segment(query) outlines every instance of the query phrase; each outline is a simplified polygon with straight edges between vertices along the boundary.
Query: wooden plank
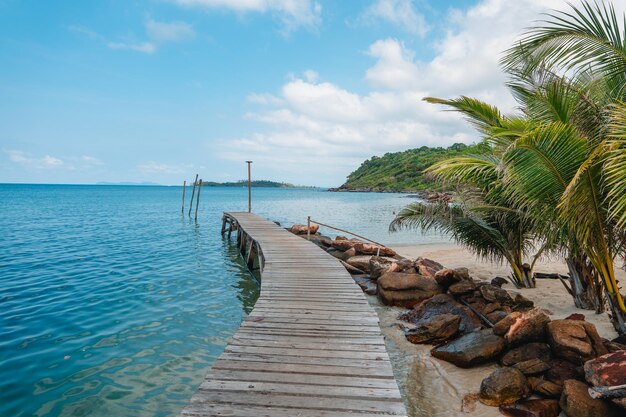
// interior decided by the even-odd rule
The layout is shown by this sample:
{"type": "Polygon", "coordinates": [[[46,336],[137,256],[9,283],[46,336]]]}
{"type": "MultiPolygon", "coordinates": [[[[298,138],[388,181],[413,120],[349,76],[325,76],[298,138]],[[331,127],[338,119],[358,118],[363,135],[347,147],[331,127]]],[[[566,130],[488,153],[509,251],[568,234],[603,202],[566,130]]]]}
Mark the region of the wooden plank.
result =
{"type": "Polygon", "coordinates": [[[251,247],[256,246],[262,254],[264,267],[261,274],[261,294],[252,311],[232,338],[183,412],[181,416],[302,417],[359,417],[406,416],[406,411],[396,383],[375,312],[360,289],[338,260],[308,241],[288,232],[271,222],[249,213],[225,213],[223,217],[236,226],[238,236],[245,235],[247,239],[238,241],[251,247]]]}

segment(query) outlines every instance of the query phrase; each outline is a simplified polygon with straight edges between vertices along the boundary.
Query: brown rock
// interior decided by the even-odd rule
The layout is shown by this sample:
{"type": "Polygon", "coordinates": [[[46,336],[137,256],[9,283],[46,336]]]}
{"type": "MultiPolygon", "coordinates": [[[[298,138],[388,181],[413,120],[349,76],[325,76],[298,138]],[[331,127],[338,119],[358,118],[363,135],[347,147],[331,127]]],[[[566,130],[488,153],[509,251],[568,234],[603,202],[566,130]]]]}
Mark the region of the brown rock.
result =
{"type": "Polygon", "coordinates": [[[451,285],[460,281],[461,281],[460,276],[456,273],[454,269],[447,268],[439,271],[435,273],[434,277],[437,282],[442,288],[447,289],[451,285]]]}
{"type": "Polygon", "coordinates": [[[536,377],[530,377],[527,378],[529,384],[533,392],[543,395],[547,397],[556,398],[560,397],[563,389],[562,385],[559,385],[553,382],[536,377]]]}
{"type": "MultiPolygon", "coordinates": [[[[354,256],[348,259],[346,262],[352,266],[361,270],[369,272],[370,264],[370,259],[373,257],[364,255],[362,256],[354,256]]],[[[393,258],[388,258],[391,259],[393,258]]]]}
{"type": "Polygon", "coordinates": [[[519,370],[525,375],[529,376],[541,374],[547,371],[550,367],[550,365],[540,359],[531,359],[521,362],[515,363],[514,367],[519,370]]]}
{"type": "Polygon", "coordinates": [[[607,353],[608,352],[597,332],[596,327],[592,324],[584,321],[572,320],[557,320],[550,322],[547,326],[548,340],[555,355],[572,362],[581,364],[588,360],[607,353]]]}
{"type": "Polygon", "coordinates": [[[498,287],[502,288],[501,287],[508,282],[508,280],[502,277],[496,277],[491,280],[491,285],[498,287]]]}
{"type": "Polygon", "coordinates": [[[528,299],[522,295],[518,293],[514,295],[514,306],[516,310],[525,310],[530,309],[534,307],[534,303],[533,301],[528,299]]]}
{"type": "Polygon", "coordinates": [[[359,269],[353,266],[342,260],[340,260],[340,262],[349,273],[353,275],[361,275],[366,274],[366,271],[359,269]]]}
{"type": "Polygon", "coordinates": [[[434,277],[435,273],[443,269],[443,266],[437,262],[432,260],[419,257],[414,263],[415,267],[420,274],[427,276],[434,277]]]}
{"type": "Polygon", "coordinates": [[[486,315],[487,319],[493,324],[495,325],[496,324],[508,316],[508,313],[505,312],[500,310],[496,310],[486,315]]]}
{"type": "Polygon", "coordinates": [[[482,363],[488,362],[495,358],[504,350],[505,344],[503,338],[495,335],[489,329],[475,331],[430,350],[433,357],[450,362],[462,368],[467,368],[482,363]]]}
{"type": "Polygon", "coordinates": [[[389,256],[391,257],[396,255],[396,252],[393,250],[384,246],[377,245],[368,243],[355,243],[354,248],[358,254],[374,255],[379,256],[389,256]]]}
{"type": "Polygon", "coordinates": [[[405,333],[406,338],[412,343],[426,343],[437,344],[448,340],[453,337],[457,333],[461,319],[460,316],[449,314],[442,314],[423,321],[415,328],[410,330],[405,333]]]}
{"type": "Polygon", "coordinates": [[[345,261],[347,261],[351,258],[356,256],[356,251],[354,248],[350,248],[344,252],[341,259],[345,261]]]}
{"type": "Polygon", "coordinates": [[[514,368],[503,367],[496,370],[486,378],[481,383],[479,400],[483,403],[490,406],[498,406],[502,404],[507,404],[515,402],[528,396],[530,391],[526,378],[522,372],[514,368]]]}
{"type": "Polygon", "coordinates": [[[485,306],[482,310],[482,314],[486,315],[496,310],[498,310],[501,308],[501,304],[497,302],[493,302],[495,303],[490,303],[485,305],[485,306]]]}
{"type": "MultiPolygon", "coordinates": [[[[585,379],[593,386],[609,386],[626,385],[626,351],[617,351],[619,352],[610,353],[589,361],[584,364],[585,379]]],[[[617,405],[626,409],[626,398],[611,400],[617,405]]]]}
{"type": "Polygon", "coordinates": [[[573,313],[571,314],[564,319],[569,320],[575,320],[584,321],[585,319],[585,318],[584,314],[578,313],[573,313]]]}
{"type": "Polygon", "coordinates": [[[545,375],[546,379],[562,386],[565,380],[572,379],[582,380],[584,379],[582,366],[574,364],[566,360],[554,358],[548,361],[550,368],[545,375]]]}
{"type": "Polygon", "coordinates": [[[470,277],[468,268],[463,267],[459,267],[454,269],[456,275],[462,280],[468,280],[472,279],[470,277]]]}
{"type": "Polygon", "coordinates": [[[488,284],[485,285],[481,285],[479,288],[483,298],[489,302],[498,302],[502,304],[513,305],[513,300],[507,291],[496,286],[488,284]]]}
{"type": "Polygon", "coordinates": [[[472,281],[463,281],[452,284],[448,289],[449,293],[456,296],[471,293],[475,290],[476,286],[472,281]]]}
{"type": "Polygon", "coordinates": [[[410,306],[432,297],[441,293],[441,289],[433,278],[429,277],[425,277],[418,274],[410,274],[398,272],[387,272],[378,279],[379,295],[384,304],[402,306],[410,306]]]}
{"type": "Polygon", "coordinates": [[[533,342],[533,343],[524,344],[509,351],[501,358],[501,364],[505,366],[511,366],[521,362],[523,362],[534,359],[538,359],[544,362],[548,362],[551,358],[550,346],[544,343],[533,342]]]}
{"type": "Polygon", "coordinates": [[[374,256],[370,258],[370,263],[369,267],[371,276],[374,280],[378,278],[387,272],[394,272],[399,271],[400,267],[397,261],[393,259],[385,257],[374,256]]]}
{"type": "Polygon", "coordinates": [[[618,352],[616,351],[626,350],[626,345],[617,342],[613,340],[609,340],[603,338],[602,341],[609,353],[618,352]]]}
{"type": "Polygon", "coordinates": [[[500,412],[506,416],[511,417],[558,417],[560,412],[560,408],[558,400],[540,399],[534,399],[517,402],[513,404],[504,404],[499,407],[500,412]]]}
{"type": "Polygon", "coordinates": [[[509,345],[517,345],[530,342],[545,340],[546,326],[550,321],[550,319],[540,308],[536,308],[522,313],[516,316],[514,321],[509,328],[504,337],[509,345]]]}
{"type": "Polygon", "coordinates": [[[513,312],[506,317],[501,320],[495,325],[494,324],[493,331],[495,335],[504,336],[508,331],[511,326],[522,313],[517,312],[513,312]]]}
{"type": "Polygon", "coordinates": [[[300,235],[305,234],[310,231],[311,234],[316,234],[319,229],[319,225],[312,223],[311,223],[310,227],[307,227],[307,225],[302,225],[296,224],[294,225],[289,229],[292,233],[300,235]]]}
{"type": "Polygon", "coordinates": [[[328,253],[338,259],[343,259],[344,252],[338,250],[333,248],[329,248],[328,250],[327,248],[327,253],[328,253]]]}
{"type": "Polygon", "coordinates": [[[353,276],[354,281],[358,284],[362,291],[369,295],[376,295],[378,291],[377,281],[372,279],[369,276],[365,275],[357,276],[353,276]]]}
{"type": "Polygon", "coordinates": [[[357,243],[346,239],[338,239],[337,237],[337,239],[330,242],[330,245],[334,248],[342,251],[346,251],[353,248],[355,245],[357,243]]]}
{"type": "Polygon", "coordinates": [[[465,334],[471,332],[481,327],[480,319],[467,307],[455,301],[451,296],[444,294],[439,294],[429,299],[416,306],[413,310],[400,316],[400,319],[418,325],[424,321],[443,314],[453,314],[461,317],[459,328],[459,334],[465,334]]]}
{"type": "Polygon", "coordinates": [[[618,417],[618,410],[608,402],[598,399],[593,399],[588,392],[588,387],[585,383],[575,380],[566,380],[560,400],[560,405],[562,409],[568,417],[618,417]]]}

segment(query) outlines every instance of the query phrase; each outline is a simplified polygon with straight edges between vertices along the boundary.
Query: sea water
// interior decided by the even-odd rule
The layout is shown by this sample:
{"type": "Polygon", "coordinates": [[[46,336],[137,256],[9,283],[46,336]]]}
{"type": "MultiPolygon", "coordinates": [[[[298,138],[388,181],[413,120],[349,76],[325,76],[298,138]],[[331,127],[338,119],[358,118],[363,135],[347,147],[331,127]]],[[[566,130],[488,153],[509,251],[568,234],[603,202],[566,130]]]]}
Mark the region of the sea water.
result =
{"type": "MultiPolygon", "coordinates": [[[[244,267],[233,244],[220,237],[222,211],[247,211],[247,188],[202,187],[197,222],[187,214],[192,188],[187,189],[185,212],[181,213],[182,187],[63,185],[0,185],[0,416],[174,416],[179,413],[258,297],[259,285],[244,267]]],[[[444,241],[437,235],[423,236],[416,232],[388,233],[387,228],[395,213],[412,201],[402,194],[332,193],[318,189],[254,188],[253,193],[253,212],[287,226],[306,222],[307,216],[363,235],[386,244],[402,244],[444,241]]],[[[322,228],[322,232],[334,236],[335,232],[322,228]]]]}

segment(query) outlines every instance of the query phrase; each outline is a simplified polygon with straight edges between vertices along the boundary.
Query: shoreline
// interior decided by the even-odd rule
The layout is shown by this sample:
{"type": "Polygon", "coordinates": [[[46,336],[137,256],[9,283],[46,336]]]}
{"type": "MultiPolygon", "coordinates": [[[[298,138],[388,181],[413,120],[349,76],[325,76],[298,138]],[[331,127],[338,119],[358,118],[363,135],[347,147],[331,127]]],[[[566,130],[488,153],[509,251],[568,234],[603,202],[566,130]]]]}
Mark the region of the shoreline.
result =
{"type": "MultiPolygon", "coordinates": [[[[405,338],[403,329],[406,324],[396,318],[408,309],[383,305],[377,296],[367,296],[379,317],[381,330],[385,336],[387,349],[391,358],[395,376],[405,401],[409,417],[445,417],[457,415],[483,417],[502,416],[497,407],[486,406],[471,396],[478,393],[482,380],[500,366],[495,362],[467,369],[459,368],[452,364],[432,357],[430,353],[431,345],[412,344],[405,338]]],[[[587,321],[595,325],[601,337],[612,339],[617,335],[606,312],[601,314],[576,308],[571,298],[559,280],[549,279],[539,279],[535,289],[517,289],[509,282],[502,287],[508,291],[520,293],[534,302],[536,306],[543,309],[552,320],[565,318],[573,313],[583,313],[587,321]]],[[[489,280],[498,276],[508,275],[508,268],[504,265],[479,260],[468,251],[452,242],[431,244],[395,245],[391,247],[400,255],[412,260],[420,256],[434,260],[449,268],[466,267],[475,279],[489,280]]],[[[545,258],[537,262],[536,271],[567,273],[567,267],[561,259],[545,258]]],[[[626,272],[618,269],[618,279],[626,280],[626,272]]]]}

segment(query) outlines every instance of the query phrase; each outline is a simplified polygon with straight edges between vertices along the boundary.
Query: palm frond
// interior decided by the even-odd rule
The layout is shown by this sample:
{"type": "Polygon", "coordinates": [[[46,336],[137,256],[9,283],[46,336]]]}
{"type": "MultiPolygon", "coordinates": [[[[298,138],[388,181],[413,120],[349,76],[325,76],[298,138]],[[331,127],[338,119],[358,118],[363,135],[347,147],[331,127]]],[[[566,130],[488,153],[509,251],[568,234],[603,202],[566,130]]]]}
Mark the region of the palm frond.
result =
{"type": "Polygon", "coordinates": [[[432,97],[427,97],[422,100],[435,104],[440,104],[451,107],[451,111],[457,111],[463,114],[468,121],[480,131],[485,133],[492,127],[501,125],[502,116],[500,112],[496,107],[479,100],[464,96],[454,99],[444,99],[432,97]]]}
{"type": "Polygon", "coordinates": [[[604,184],[606,191],[609,213],[612,219],[616,221],[618,227],[626,228],[626,103],[622,102],[618,102],[612,108],[612,114],[613,120],[609,128],[610,137],[605,145],[606,149],[606,157],[604,161],[604,184]]]}

